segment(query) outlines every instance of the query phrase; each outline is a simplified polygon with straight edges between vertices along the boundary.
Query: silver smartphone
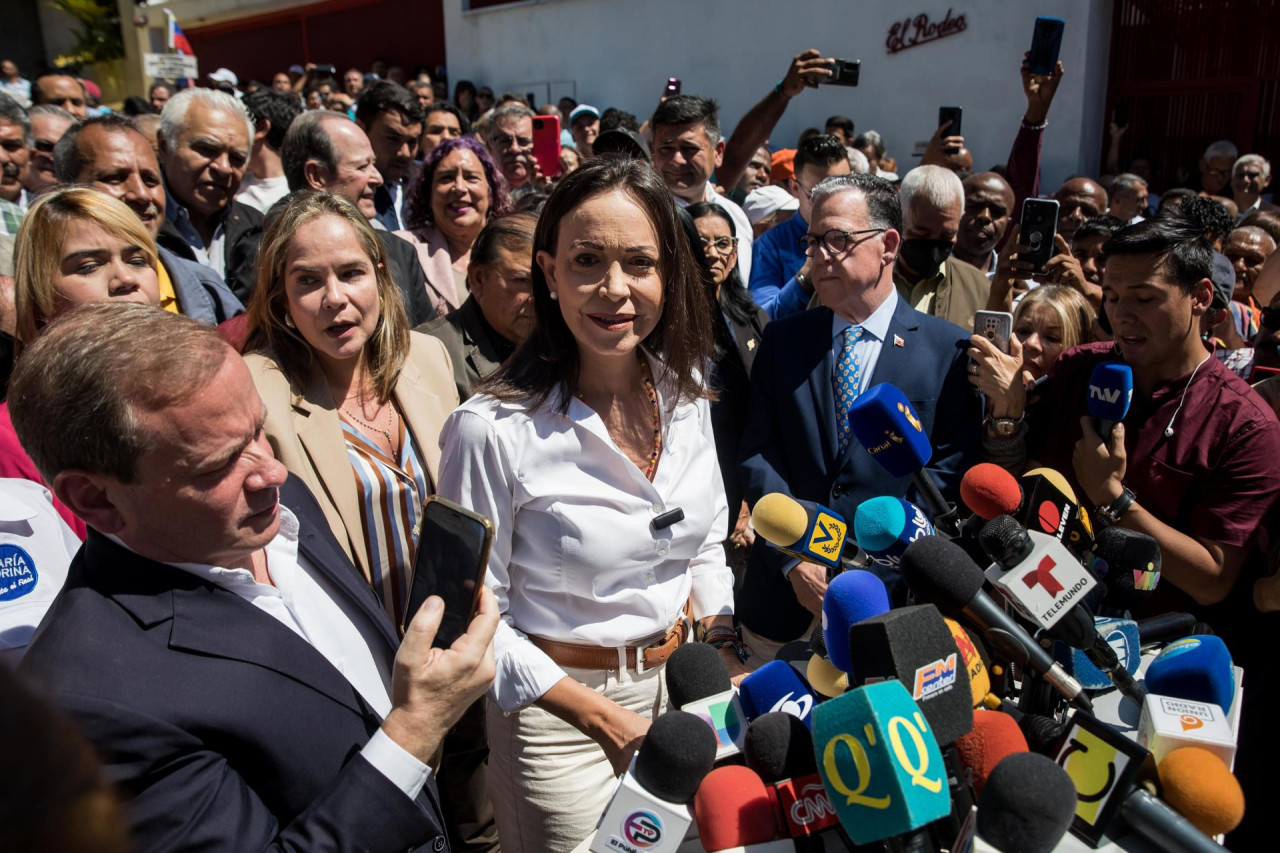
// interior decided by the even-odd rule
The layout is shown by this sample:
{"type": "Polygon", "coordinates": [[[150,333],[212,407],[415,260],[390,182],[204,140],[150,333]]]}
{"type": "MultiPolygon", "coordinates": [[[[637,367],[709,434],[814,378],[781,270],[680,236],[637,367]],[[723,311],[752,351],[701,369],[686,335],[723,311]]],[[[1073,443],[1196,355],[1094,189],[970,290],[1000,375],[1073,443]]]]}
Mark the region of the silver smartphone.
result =
{"type": "Polygon", "coordinates": [[[993,343],[998,349],[1007,354],[1009,350],[1013,319],[1012,314],[1008,312],[1001,312],[981,310],[975,312],[974,319],[974,333],[985,337],[993,343]]]}

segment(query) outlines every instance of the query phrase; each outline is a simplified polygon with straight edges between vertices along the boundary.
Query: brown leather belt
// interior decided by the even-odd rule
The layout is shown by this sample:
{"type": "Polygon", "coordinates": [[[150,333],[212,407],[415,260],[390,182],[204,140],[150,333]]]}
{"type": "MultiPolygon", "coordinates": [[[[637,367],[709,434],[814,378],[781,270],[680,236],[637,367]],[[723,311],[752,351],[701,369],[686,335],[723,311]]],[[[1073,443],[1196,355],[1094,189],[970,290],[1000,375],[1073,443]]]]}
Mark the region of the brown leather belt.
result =
{"type": "MultiPolygon", "coordinates": [[[[530,635],[531,642],[545,653],[559,666],[588,669],[615,670],[619,668],[619,650],[615,648],[566,643],[530,635]]],[[[660,639],[652,644],[642,647],[626,647],[626,668],[644,672],[663,665],[671,654],[688,639],[691,632],[691,603],[687,601],[684,610],[671,629],[660,639]],[[637,666],[637,652],[640,652],[641,666],[637,666]]]]}

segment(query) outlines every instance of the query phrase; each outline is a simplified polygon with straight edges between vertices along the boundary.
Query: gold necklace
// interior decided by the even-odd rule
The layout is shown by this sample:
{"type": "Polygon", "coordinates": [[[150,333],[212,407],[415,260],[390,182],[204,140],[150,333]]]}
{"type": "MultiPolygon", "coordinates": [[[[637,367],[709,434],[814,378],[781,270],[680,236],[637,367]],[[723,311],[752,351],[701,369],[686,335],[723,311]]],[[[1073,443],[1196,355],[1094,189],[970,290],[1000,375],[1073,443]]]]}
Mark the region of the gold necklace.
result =
{"type": "Polygon", "coordinates": [[[339,411],[358,424],[383,435],[386,439],[389,447],[392,449],[393,453],[397,451],[396,443],[392,438],[389,431],[390,427],[394,426],[396,415],[394,406],[388,402],[388,407],[390,410],[390,416],[387,430],[369,423],[351,413],[344,405],[339,407],[339,411]]]}

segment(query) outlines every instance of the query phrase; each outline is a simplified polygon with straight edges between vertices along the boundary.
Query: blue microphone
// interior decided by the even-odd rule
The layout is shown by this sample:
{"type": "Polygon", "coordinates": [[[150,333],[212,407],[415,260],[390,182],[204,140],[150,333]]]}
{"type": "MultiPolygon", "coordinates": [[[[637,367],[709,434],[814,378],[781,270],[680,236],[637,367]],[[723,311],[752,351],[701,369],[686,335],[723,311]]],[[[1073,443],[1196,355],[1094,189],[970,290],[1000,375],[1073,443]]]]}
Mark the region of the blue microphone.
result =
{"type": "Polygon", "coordinates": [[[890,609],[889,597],[883,581],[873,573],[862,570],[847,570],[834,578],[829,584],[823,602],[822,627],[828,658],[832,664],[844,673],[852,673],[852,661],[849,648],[849,630],[851,626],[865,619],[886,612],[890,609]]]}
{"type": "Polygon", "coordinates": [[[920,418],[903,392],[890,383],[879,383],[858,397],[848,410],[848,420],[852,433],[873,459],[895,478],[910,477],[940,533],[954,539],[959,532],[955,508],[946,501],[924,468],[931,459],[933,450],[920,418]]]}
{"type": "Polygon", "coordinates": [[[811,689],[800,677],[792,666],[782,661],[774,660],[747,676],[739,686],[739,699],[748,723],[767,713],[778,712],[787,713],[802,721],[806,726],[811,726],[811,712],[817,700],[811,689]]]}
{"type": "Polygon", "coordinates": [[[1235,696],[1235,682],[1232,658],[1221,638],[1213,635],[1198,635],[1173,642],[1166,646],[1148,667],[1145,678],[1149,690],[1153,693],[1176,698],[1214,704],[1229,712],[1235,696]]]}
{"type": "MultiPolygon", "coordinates": [[[[1130,619],[1095,617],[1096,631],[1115,652],[1120,663],[1130,676],[1136,676],[1140,660],[1140,645],[1137,623],[1130,619]]],[[[1116,686],[1111,677],[1090,660],[1087,652],[1060,642],[1055,646],[1055,656],[1063,665],[1067,672],[1075,678],[1085,689],[1095,691],[1108,691],[1116,686]]]]}
{"type": "Polygon", "coordinates": [[[853,526],[856,541],[875,563],[897,569],[900,565],[900,559],[907,546],[923,536],[934,535],[935,531],[926,514],[913,504],[900,498],[885,496],[879,496],[865,501],[857,507],[854,515],[853,526]]]}
{"type": "Polygon", "coordinates": [[[1106,362],[1096,365],[1090,379],[1087,404],[1090,415],[1097,420],[1100,436],[1108,442],[1114,425],[1124,419],[1130,407],[1133,390],[1133,374],[1130,366],[1120,362],[1106,362]]]}

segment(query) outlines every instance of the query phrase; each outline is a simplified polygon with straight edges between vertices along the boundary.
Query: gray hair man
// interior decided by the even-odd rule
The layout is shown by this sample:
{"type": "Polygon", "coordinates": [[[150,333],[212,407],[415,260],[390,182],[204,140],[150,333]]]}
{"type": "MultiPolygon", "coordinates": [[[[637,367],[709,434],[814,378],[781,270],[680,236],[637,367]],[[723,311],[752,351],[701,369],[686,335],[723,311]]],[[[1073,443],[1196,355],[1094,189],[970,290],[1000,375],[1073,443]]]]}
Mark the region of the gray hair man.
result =
{"type": "Polygon", "coordinates": [[[31,139],[28,170],[23,186],[31,196],[37,195],[55,186],[58,182],[54,167],[53,156],[54,146],[71,125],[77,120],[63,108],[50,104],[42,104],[33,107],[28,111],[31,127],[31,139]]]}
{"type": "Polygon", "coordinates": [[[1198,164],[1201,180],[1201,190],[1211,195],[1224,195],[1228,190],[1232,172],[1232,167],[1239,155],[1236,145],[1228,140],[1220,140],[1208,145],[1198,164]]]}
{"type": "Polygon", "coordinates": [[[894,281],[902,298],[918,311],[945,319],[963,328],[972,329],[974,313],[986,307],[990,289],[990,281],[975,266],[950,258],[958,236],[965,203],[964,187],[958,176],[951,170],[940,166],[927,165],[914,168],[904,177],[900,189],[903,224],[903,238],[894,270],[894,281]]]}
{"type": "MultiPolygon", "coordinates": [[[[23,186],[29,164],[31,139],[31,124],[26,112],[11,96],[0,93],[0,200],[16,205],[25,210],[28,198],[23,186]]],[[[7,228],[5,233],[16,233],[16,227],[10,232],[7,228]]]]}
{"type": "Polygon", "coordinates": [[[1109,192],[1109,203],[1108,214],[1115,217],[1127,225],[1136,224],[1144,219],[1143,213],[1147,207],[1149,187],[1147,181],[1136,174],[1122,173],[1113,180],[1109,192]]]}
{"type": "Polygon", "coordinates": [[[1241,219],[1257,210],[1278,211],[1277,206],[1263,200],[1262,195],[1269,185],[1271,176],[1269,160],[1258,154],[1245,154],[1235,161],[1232,168],[1231,179],[1232,196],[1238,208],[1241,219]]]}

